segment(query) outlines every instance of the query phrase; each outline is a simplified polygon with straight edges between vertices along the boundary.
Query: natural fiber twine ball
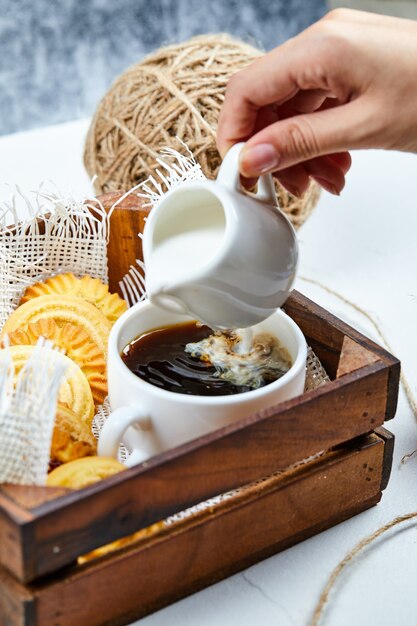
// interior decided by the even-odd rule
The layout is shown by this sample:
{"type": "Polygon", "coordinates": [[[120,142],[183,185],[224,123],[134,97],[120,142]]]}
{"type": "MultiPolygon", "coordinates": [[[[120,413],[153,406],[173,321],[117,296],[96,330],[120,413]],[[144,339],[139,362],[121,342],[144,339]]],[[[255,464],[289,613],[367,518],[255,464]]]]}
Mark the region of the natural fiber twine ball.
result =
{"type": "MultiPolygon", "coordinates": [[[[181,44],[161,48],[123,73],[115,82],[100,103],[92,121],[87,137],[84,155],[85,166],[90,176],[96,176],[95,187],[97,193],[129,189],[150,176],[158,166],[156,161],[162,148],[171,147],[177,150],[181,148],[177,136],[186,144],[200,164],[205,175],[211,179],[215,179],[221,160],[215,144],[216,128],[228,81],[232,75],[262,55],[261,51],[226,34],[197,36],[181,44]]],[[[294,197],[276,183],[277,193],[280,205],[292,221],[295,227],[299,227],[307,218],[316,204],[319,194],[318,186],[313,181],[302,199],[294,197]]]]}

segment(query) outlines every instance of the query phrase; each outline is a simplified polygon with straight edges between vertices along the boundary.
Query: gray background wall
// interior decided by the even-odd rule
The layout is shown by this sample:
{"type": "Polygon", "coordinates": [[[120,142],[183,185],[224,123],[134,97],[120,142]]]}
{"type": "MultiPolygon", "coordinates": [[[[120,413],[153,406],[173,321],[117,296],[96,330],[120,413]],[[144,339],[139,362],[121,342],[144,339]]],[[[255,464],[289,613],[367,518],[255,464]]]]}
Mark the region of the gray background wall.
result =
{"type": "Polygon", "coordinates": [[[274,47],[321,17],[326,11],[325,0],[57,0],[0,0],[0,134],[4,134],[82,117],[90,114],[115,77],[128,66],[137,61],[145,54],[163,44],[180,41],[198,33],[226,31],[239,36],[266,49],[274,47]]]}

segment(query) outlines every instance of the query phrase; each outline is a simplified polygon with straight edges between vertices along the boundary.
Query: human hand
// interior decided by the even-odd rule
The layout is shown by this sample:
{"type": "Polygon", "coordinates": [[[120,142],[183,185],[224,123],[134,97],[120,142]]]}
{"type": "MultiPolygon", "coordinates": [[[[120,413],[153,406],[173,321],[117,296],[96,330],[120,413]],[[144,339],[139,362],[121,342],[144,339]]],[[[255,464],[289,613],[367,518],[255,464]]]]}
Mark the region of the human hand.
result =
{"type": "Polygon", "coordinates": [[[307,188],[310,176],[331,193],[340,194],[352,160],[347,150],[362,148],[383,148],[417,153],[417,22],[345,9],[337,9],[294,38],[268,53],[232,77],[228,85],[217,131],[217,144],[222,157],[235,142],[248,141],[241,153],[240,166],[241,175],[253,182],[261,173],[272,172],[291,193],[300,196],[307,188]]]}

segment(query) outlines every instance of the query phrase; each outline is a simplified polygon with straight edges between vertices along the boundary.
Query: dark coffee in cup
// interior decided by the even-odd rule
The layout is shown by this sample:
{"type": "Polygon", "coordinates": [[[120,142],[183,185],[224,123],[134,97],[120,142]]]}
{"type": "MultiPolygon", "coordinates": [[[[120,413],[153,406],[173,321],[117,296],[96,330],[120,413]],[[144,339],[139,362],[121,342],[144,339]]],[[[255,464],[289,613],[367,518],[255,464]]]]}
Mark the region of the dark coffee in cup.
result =
{"type": "MultiPolygon", "coordinates": [[[[222,396],[238,394],[252,390],[253,386],[245,384],[238,384],[219,374],[219,368],[212,365],[210,361],[193,355],[186,351],[186,346],[191,343],[196,343],[213,335],[213,330],[206,326],[193,321],[165,327],[153,329],[141,335],[129,343],[122,352],[121,357],[129,369],[136,375],[151,384],[163,389],[176,393],[206,396],[222,396]]],[[[263,377],[260,386],[269,384],[284,374],[286,370],[281,371],[275,370],[272,375],[267,373],[263,377]]]]}

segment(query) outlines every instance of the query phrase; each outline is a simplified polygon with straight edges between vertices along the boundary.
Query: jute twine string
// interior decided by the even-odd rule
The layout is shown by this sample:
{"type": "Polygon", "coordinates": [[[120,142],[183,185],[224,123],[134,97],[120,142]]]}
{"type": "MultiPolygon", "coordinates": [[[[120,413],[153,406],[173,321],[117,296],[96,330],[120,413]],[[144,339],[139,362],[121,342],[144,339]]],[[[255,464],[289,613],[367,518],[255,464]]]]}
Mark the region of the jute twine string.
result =
{"type": "MultiPolygon", "coordinates": [[[[92,121],[85,144],[84,161],[87,170],[91,176],[96,176],[95,188],[98,193],[128,189],[156,174],[158,156],[162,148],[179,149],[178,136],[187,145],[200,165],[206,177],[212,179],[216,177],[221,161],[215,142],[217,124],[228,81],[233,74],[247,66],[262,55],[262,51],[226,34],[197,36],[183,43],[162,48],[130,68],[117,79],[100,103],[92,121]]],[[[302,198],[295,198],[276,182],[277,195],[281,207],[297,229],[306,220],[316,204],[319,196],[319,189],[316,183],[312,182],[302,198]]]]}
{"type": "MultiPolygon", "coordinates": [[[[332,572],[322,592],[318,601],[311,620],[309,626],[318,626],[322,618],[331,593],[338,578],[349,564],[368,546],[393,527],[397,527],[417,517],[417,512],[412,512],[395,518],[379,528],[370,535],[356,544],[338,564],[332,572]]],[[[377,322],[370,313],[335,290],[317,280],[304,276],[300,276],[301,280],[316,285],[337,298],[367,318],[389,351],[393,352],[385,335],[377,322]]],[[[401,372],[401,381],[410,407],[416,420],[417,418],[417,404],[405,375],[401,372]]],[[[416,450],[402,458],[402,463],[417,452],[416,450]]]]}
{"type": "Polygon", "coordinates": [[[318,626],[322,618],[324,609],[330,594],[338,578],[347,566],[368,546],[381,536],[392,528],[408,522],[409,520],[417,518],[417,511],[397,517],[388,522],[373,533],[359,542],[344,558],[335,568],[331,574],[321,595],[314,612],[309,626],[318,626]]]}

